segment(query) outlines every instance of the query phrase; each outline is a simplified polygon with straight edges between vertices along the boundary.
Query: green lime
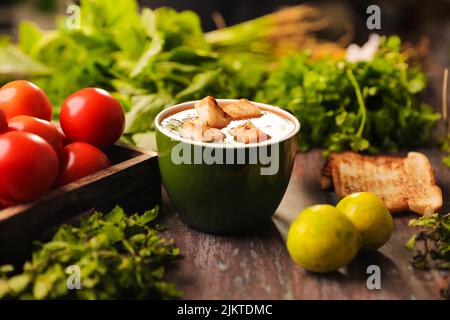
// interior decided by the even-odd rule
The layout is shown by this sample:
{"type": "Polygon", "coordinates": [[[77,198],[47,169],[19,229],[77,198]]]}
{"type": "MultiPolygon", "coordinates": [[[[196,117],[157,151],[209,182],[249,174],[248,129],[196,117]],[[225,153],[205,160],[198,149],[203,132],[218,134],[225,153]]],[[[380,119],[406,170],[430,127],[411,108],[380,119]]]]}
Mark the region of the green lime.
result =
{"type": "Polygon", "coordinates": [[[372,193],[366,192],[359,192],[347,196],[338,203],[337,208],[351,220],[362,237],[362,248],[365,250],[376,250],[385,244],[389,239],[393,231],[393,218],[382,200],[372,193]]]}
{"type": "Polygon", "coordinates": [[[305,269],[316,272],[322,273],[334,271],[348,264],[355,256],[359,250],[361,241],[360,236],[356,229],[350,220],[338,210],[334,207],[330,205],[315,205],[302,211],[289,228],[287,240],[287,248],[293,260],[305,269]]]}

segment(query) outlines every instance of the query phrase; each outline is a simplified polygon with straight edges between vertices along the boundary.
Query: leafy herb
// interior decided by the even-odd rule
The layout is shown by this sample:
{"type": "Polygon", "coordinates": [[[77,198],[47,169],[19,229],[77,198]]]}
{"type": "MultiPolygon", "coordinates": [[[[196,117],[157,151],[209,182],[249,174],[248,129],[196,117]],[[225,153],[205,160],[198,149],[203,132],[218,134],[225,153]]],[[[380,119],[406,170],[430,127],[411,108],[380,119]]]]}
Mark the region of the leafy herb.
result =
{"type": "Polygon", "coordinates": [[[0,46],[4,49],[0,51],[0,61],[3,61],[0,65],[0,82],[2,78],[17,77],[33,75],[37,76],[40,75],[45,75],[49,74],[49,70],[42,65],[35,62],[26,55],[21,51],[14,46],[10,44],[6,41],[2,44],[0,40],[0,46]]]}
{"type": "Polygon", "coordinates": [[[164,280],[165,267],[169,261],[179,257],[179,249],[169,240],[163,239],[160,234],[161,226],[152,224],[158,213],[158,208],[139,214],[127,216],[119,206],[107,214],[97,212],[81,220],[79,226],[64,225],[59,228],[51,241],[44,243],[39,243],[33,253],[31,261],[25,263],[22,273],[14,274],[13,266],[5,265],[0,267],[0,298],[13,299],[121,299],[133,298],[140,299],[157,298],[167,299],[180,297],[181,293],[174,285],[164,280]],[[68,290],[66,283],[69,276],[65,270],[73,264],[80,268],[81,290],[68,290]]]}
{"type": "MultiPolygon", "coordinates": [[[[435,269],[450,271],[450,213],[445,215],[438,214],[434,214],[430,216],[425,216],[418,219],[414,219],[409,222],[409,225],[415,227],[422,227],[421,231],[411,237],[408,241],[406,245],[408,249],[413,251],[413,256],[411,263],[414,268],[425,270],[435,269]]],[[[442,290],[442,294],[446,299],[450,298],[450,282],[448,287],[442,290]]]]}
{"type": "Polygon", "coordinates": [[[394,151],[401,147],[409,147],[423,144],[428,142],[431,130],[439,117],[429,106],[420,102],[417,95],[426,87],[426,76],[419,70],[408,65],[400,50],[400,39],[395,36],[383,39],[380,50],[376,54],[372,61],[355,63],[327,58],[313,61],[308,53],[297,54],[284,59],[279,68],[270,74],[257,96],[257,100],[284,107],[300,119],[302,127],[299,137],[299,147],[304,151],[314,147],[324,147],[331,151],[339,151],[347,149],[358,151],[378,152],[379,150],[394,151]]]}

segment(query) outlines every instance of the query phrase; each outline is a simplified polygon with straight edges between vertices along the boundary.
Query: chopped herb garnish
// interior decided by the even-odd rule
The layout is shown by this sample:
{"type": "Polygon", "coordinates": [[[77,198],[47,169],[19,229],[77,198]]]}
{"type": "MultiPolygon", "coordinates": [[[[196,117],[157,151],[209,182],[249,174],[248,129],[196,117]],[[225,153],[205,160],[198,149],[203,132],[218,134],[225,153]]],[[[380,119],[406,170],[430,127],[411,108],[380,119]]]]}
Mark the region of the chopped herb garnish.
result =
{"type": "Polygon", "coordinates": [[[173,131],[175,131],[177,132],[181,130],[183,123],[182,121],[175,119],[171,119],[167,121],[165,125],[166,125],[167,128],[173,131]]]}

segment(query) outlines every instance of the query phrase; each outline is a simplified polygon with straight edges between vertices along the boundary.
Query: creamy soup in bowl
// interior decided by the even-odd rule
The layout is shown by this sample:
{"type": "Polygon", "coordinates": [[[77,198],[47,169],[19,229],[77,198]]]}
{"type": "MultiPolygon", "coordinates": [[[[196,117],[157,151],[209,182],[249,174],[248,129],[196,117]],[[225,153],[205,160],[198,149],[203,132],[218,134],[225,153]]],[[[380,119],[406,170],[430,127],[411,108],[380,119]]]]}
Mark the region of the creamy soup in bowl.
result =
{"type": "Polygon", "coordinates": [[[192,106],[169,115],[159,123],[161,129],[167,134],[177,138],[182,138],[200,142],[213,143],[237,146],[281,139],[295,132],[297,127],[295,122],[287,117],[285,111],[283,115],[280,110],[270,110],[260,106],[245,99],[241,99],[237,101],[222,101],[216,105],[219,111],[223,110],[224,120],[217,125],[217,121],[211,124],[207,121],[209,115],[205,115],[203,122],[196,106],[206,99],[198,101],[192,106]],[[235,111],[231,116],[226,113],[234,104],[241,105],[244,109],[247,104],[253,108],[257,108],[256,112],[252,114],[246,114],[245,110],[240,112],[235,111]]]}
{"type": "Polygon", "coordinates": [[[277,107],[241,99],[216,99],[207,96],[204,100],[183,103],[166,109],[159,113],[155,119],[158,159],[162,180],[170,200],[182,220],[189,225],[201,231],[217,234],[233,234],[255,229],[269,222],[284,196],[292,171],[297,146],[296,142],[300,126],[298,120],[291,114],[277,107]]]}

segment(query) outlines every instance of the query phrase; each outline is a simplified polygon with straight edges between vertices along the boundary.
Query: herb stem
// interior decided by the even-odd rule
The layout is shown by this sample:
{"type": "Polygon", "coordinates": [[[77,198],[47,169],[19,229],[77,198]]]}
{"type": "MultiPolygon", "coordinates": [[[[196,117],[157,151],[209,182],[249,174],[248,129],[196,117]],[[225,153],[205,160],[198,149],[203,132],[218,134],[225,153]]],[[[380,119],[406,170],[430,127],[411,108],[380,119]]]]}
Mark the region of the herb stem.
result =
{"type": "Polygon", "coordinates": [[[360,138],[362,134],[365,126],[366,118],[367,115],[366,108],[362,94],[358,83],[351,69],[347,68],[346,71],[348,77],[355,91],[356,96],[359,107],[359,111],[358,112],[361,116],[361,120],[360,125],[356,134],[360,138]]]}

